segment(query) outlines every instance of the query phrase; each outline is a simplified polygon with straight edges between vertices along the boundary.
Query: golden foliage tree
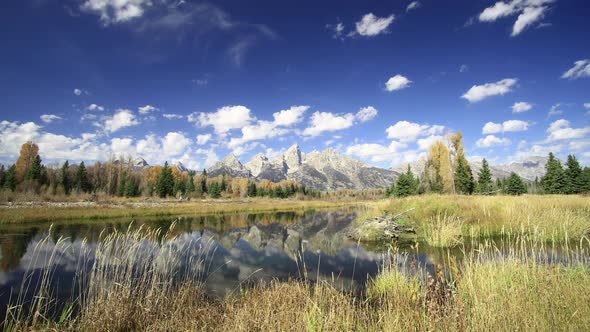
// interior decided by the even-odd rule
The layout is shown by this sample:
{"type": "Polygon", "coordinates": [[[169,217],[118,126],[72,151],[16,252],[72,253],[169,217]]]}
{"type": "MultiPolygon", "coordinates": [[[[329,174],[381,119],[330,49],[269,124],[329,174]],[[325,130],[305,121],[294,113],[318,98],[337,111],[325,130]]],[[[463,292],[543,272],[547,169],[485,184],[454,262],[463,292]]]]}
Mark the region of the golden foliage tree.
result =
{"type": "Polygon", "coordinates": [[[34,144],[31,140],[22,145],[19,157],[16,163],[16,179],[18,183],[23,181],[28,171],[32,164],[34,159],[38,154],[39,149],[37,144],[34,144]]]}
{"type": "Polygon", "coordinates": [[[442,193],[453,193],[454,189],[453,174],[449,150],[445,144],[440,141],[436,141],[429,149],[428,157],[425,170],[425,178],[424,176],[425,184],[429,190],[442,193]]]}

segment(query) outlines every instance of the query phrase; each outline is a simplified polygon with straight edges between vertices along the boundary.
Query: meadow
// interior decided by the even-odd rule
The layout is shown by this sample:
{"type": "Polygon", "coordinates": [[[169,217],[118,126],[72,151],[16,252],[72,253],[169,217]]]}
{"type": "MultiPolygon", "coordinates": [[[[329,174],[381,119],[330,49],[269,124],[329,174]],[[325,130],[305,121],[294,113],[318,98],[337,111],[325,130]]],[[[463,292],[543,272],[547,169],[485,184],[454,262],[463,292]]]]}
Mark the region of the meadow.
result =
{"type": "Polygon", "coordinates": [[[93,255],[80,262],[78,266],[91,265],[90,273],[76,273],[81,291],[65,305],[58,306],[52,296],[51,271],[47,271],[37,284],[25,284],[21,291],[39,294],[25,307],[23,300],[10,307],[3,325],[8,330],[153,331],[158,330],[255,331],[450,331],[583,330],[590,326],[590,204],[587,197],[566,196],[478,197],[452,196],[423,196],[374,202],[357,222],[375,215],[416,209],[404,216],[402,222],[416,227],[418,242],[436,245],[449,252],[445,267],[428,274],[393,244],[384,254],[387,258],[376,277],[368,281],[366,289],[362,294],[343,292],[328,281],[313,282],[305,276],[285,282],[275,281],[242,287],[222,299],[209,297],[203,288],[212,272],[207,265],[214,252],[210,242],[178,246],[165,242],[146,255],[146,239],[159,238],[174,239],[174,234],[146,228],[110,233],[101,241],[93,255]],[[461,260],[451,253],[451,246],[462,251],[461,260]]]}

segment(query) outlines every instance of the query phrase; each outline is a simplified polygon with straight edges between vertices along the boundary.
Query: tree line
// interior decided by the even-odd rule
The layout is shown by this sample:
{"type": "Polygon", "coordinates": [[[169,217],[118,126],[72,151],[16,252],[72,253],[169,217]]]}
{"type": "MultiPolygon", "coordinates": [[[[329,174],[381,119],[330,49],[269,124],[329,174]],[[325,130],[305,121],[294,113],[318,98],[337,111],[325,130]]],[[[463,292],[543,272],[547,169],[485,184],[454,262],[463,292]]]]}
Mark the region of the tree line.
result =
{"type": "Polygon", "coordinates": [[[42,163],[38,146],[31,141],[22,145],[18,160],[8,168],[0,164],[0,188],[14,192],[19,192],[52,195],[93,194],[103,194],[111,196],[128,197],[146,196],[190,198],[251,197],[289,198],[296,195],[316,197],[319,193],[308,189],[303,185],[291,180],[287,180],[276,183],[266,180],[258,182],[243,178],[235,178],[225,175],[209,177],[205,169],[199,174],[193,171],[181,171],[177,168],[169,166],[167,162],[162,166],[158,165],[147,168],[135,168],[132,159],[114,158],[106,162],[97,162],[87,167],[84,162],[72,166],[67,160],[59,167],[49,167],[42,163]]]}
{"type": "Polygon", "coordinates": [[[533,182],[524,181],[519,175],[513,172],[506,178],[497,178],[494,182],[488,161],[484,158],[476,179],[466,158],[462,140],[462,132],[449,135],[448,144],[438,141],[433,144],[429,149],[425,167],[421,176],[416,176],[412,171],[409,165],[406,171],[398,176],[397,180],[386,191],[386,196],[396,196],[400,197],[428,193],[467,194],[488,194],[503,193],[513,195],[519,195],[527,193],[540,194],[573,194],[590,193],[590,167],[582,168],[574,155],[570,154],[564,167],[553,153],[549,153],[545,176],[540,179],[536,178],[533,182]]]}

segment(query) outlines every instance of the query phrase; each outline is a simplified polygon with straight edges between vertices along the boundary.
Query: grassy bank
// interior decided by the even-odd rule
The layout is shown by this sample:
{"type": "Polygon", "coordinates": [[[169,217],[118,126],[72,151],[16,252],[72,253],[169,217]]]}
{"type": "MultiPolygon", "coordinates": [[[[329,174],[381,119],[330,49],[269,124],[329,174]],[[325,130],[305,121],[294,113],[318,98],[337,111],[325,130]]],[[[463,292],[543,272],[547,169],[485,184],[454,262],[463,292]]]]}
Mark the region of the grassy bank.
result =
{"type": "Polygon", "coordinates": [[[126,200],[118,200],[99,203],[89,202],[33,203],[0,207],[0,224],[15,223],[32,223],[74,220],[90,220],[114,218],[126,218],[130,220],[139,217],[188,217],[217,214],[244,213],[259,213],[281,211],[295,211],[315,209],[334,208],[359,205],[363,203],[349,201],[345,202],[314,200],[261,199],[187,201],[189,202],[126,200]]]}
{"type": "Polygon", "coordinates": [[[570,247],[567,243],[560,247],[559,256],[543,243],[534,241],[525,236],[519,236],[503,243],[501,249],[491,242],[485,243],[466,254],[464,262],[451,264],[451,273],[422,274],[412,269],[414,262],[404,261],[404,255],[392,255],[391,264],[386,264],[376,278],[368,283],[366,294],[358,296],[340,292],[329,283],[323,282],[313,285],[305,281],[273,282],[236,292],[223,299],[211,299],[205,295],[204,285],[207,281],[207,263],[212,254],[210,243],[199,243],[200,251],[188,257],[181,254],[191,247],[190,243],[155,246],[154,255],[146,255],[145,238],[159,237],[158,231],[141,229],[135,231],[108,235],[98,246],[92,260],[91,272],[80,283],[85,290],[51,320],[48,313],[55,302],[51,297],[51,271],[47,272],[35,292],[39,295],[32,302],[33,310],[27,313],[17,303],[9,312],[3,326],[9,330],[44,329],[98,331],[146,331],[195,330],[218,331],[375,331],[442,330],[446,331],[583,330],[590,326],[590,275],[588,250],[570,247]]]}
{"type": "Polygon", "coordinates": [[[414,210],[404,215],[400,222],[416,227],[419,237],[432,245],[443,246],[451,246],[460,244],[463,238],[476,237],[486,238],[515,235],[526,235],[547,241],[559,242],[568,239],[579,239],[590,234],[590,197],[560,195],[486,196],[425,195],[405,198],[398,198],[372,203],[369,212],[358,220],[362,228],[362,220],[368,218],[385,214],[396,214],[414,208],[414,210]]]}

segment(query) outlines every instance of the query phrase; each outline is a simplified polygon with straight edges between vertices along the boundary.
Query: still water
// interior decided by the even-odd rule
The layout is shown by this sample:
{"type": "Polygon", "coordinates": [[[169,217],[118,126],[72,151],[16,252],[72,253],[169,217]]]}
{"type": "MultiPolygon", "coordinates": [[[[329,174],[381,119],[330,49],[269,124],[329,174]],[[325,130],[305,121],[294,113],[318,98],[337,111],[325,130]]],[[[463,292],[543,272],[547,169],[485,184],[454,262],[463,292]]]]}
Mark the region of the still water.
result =
{"type": "MultiPolygon", "coordinates": [[[[206,284],[207,292],[212,296],[224,296],[230,292],[239,291],[240,287],[263,281],[307,278],[312,281],[323,280],[334,281],[338,288],[350,291],[362,290],[368,279],[376,275],[383,263],[386,248],[369,247],[347,239],[346,234],[358,214],[353,210],[292,212],[265,214],[236,214],[162,220],[151,220],[88,222],[74,222],[22,226],[10,225],[0,227],[0,317],[4,317],[6,306],[16,298],[24,278],[38,279],[47,268],[53,271],[52,288],[59,299],[70,299],[75,288],[76,272],[85,271],[80,268],[81,255],[92,257],[98,240],[110,232],[132,230],[140,227],[159,228],[173,235],[151,240],[155,246],[160,246],[171,240],[180,247],[182,242],[207,243],[212,253],[207,269],[206,284]]],[[[442,252],[421,247],[420,254],[408,248],[416,265],[431,271],[444,256],[442,252]]],[[[90,269],[92,261],[85,265],[90,269]]]]}

